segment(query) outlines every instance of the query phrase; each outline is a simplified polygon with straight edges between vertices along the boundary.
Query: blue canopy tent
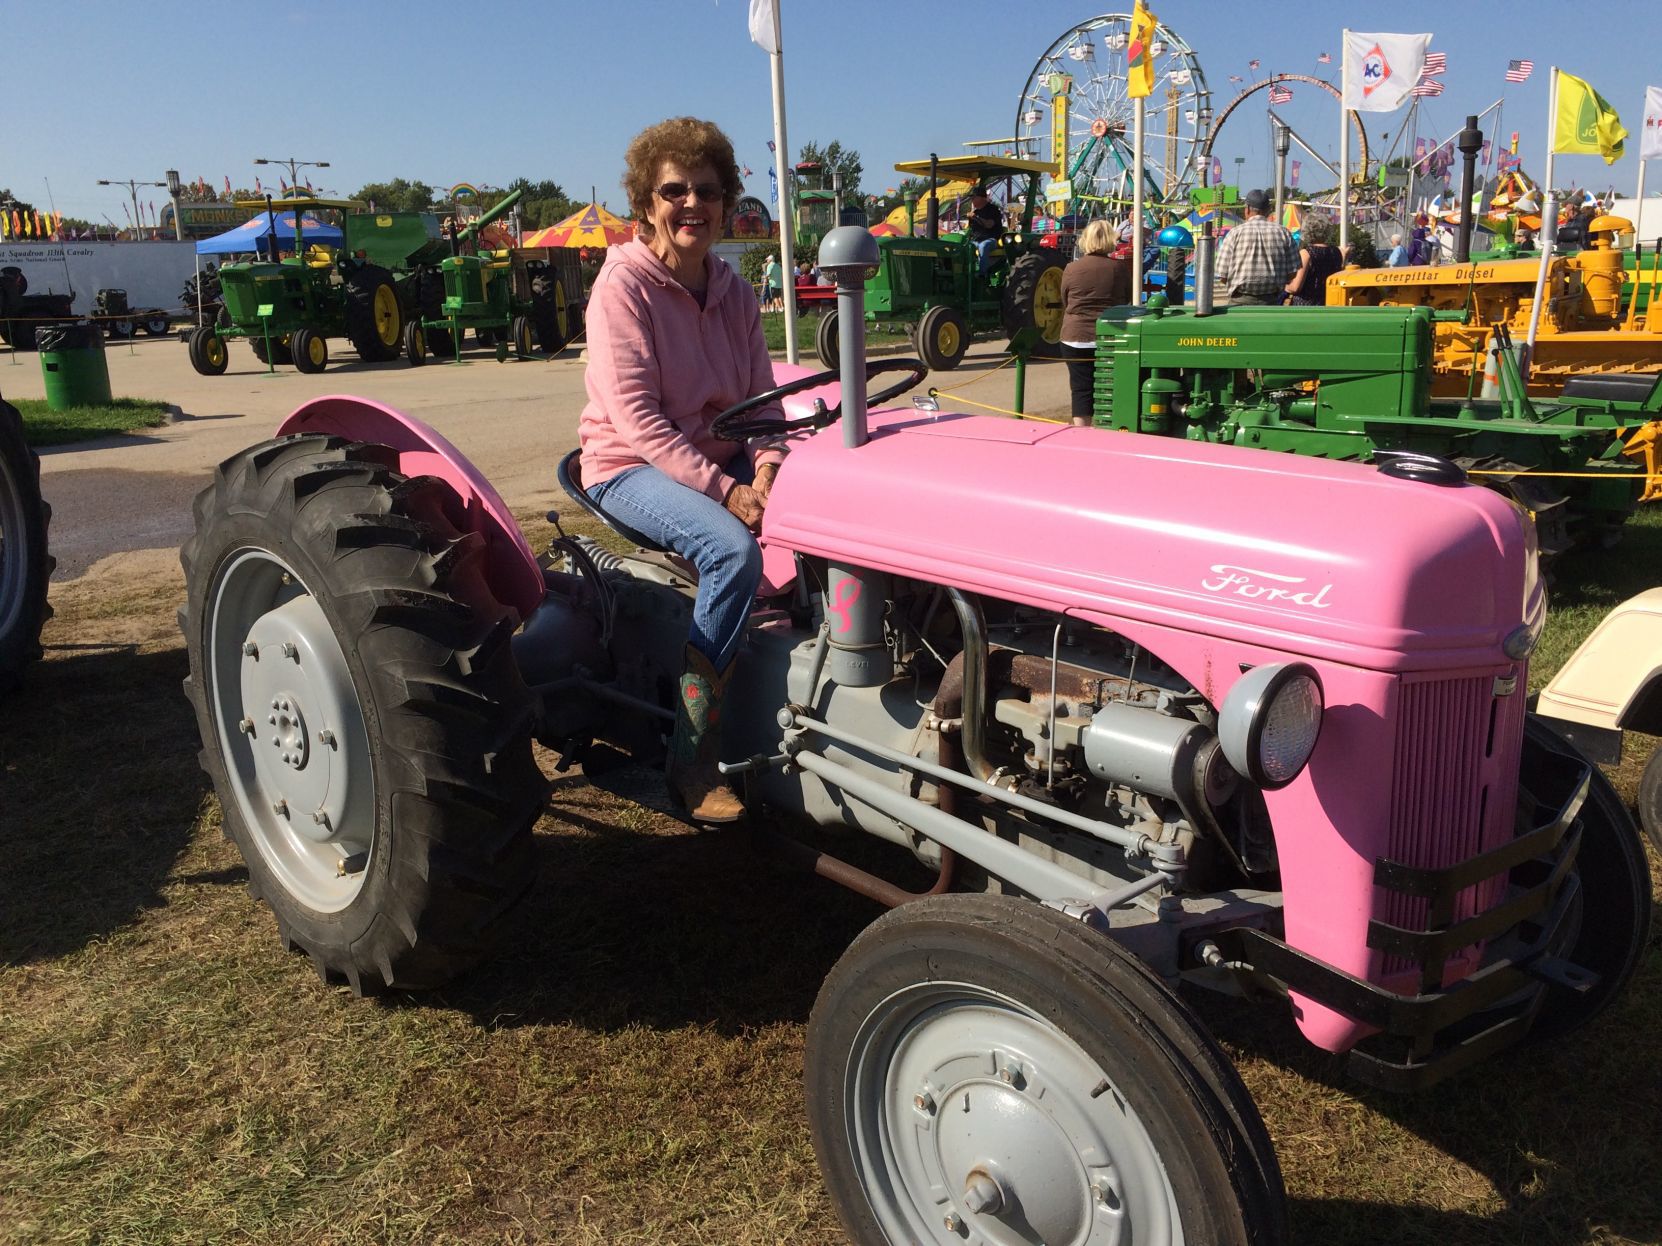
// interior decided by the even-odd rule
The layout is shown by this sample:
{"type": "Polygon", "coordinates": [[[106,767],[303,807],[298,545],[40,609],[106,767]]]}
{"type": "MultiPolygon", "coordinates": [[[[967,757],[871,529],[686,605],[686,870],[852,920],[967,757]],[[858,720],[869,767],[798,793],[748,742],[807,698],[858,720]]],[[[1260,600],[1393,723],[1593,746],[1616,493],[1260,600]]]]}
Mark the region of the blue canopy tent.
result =
{"type": "MultiPolygon", "coordinates": [[[[239,253],[270,253],[272,232],[272,214],[262,211],[258,216],[222,234],[196,242],[197,255],[239,253]]],[[[303,242],[339,246],[343,239],[342,230],[327,224],[308,212],[300,219],[303,242]]],[[[293,250],[295,242],[295,213],[275,213],[275,242],[279,250],[293,250]]]]}

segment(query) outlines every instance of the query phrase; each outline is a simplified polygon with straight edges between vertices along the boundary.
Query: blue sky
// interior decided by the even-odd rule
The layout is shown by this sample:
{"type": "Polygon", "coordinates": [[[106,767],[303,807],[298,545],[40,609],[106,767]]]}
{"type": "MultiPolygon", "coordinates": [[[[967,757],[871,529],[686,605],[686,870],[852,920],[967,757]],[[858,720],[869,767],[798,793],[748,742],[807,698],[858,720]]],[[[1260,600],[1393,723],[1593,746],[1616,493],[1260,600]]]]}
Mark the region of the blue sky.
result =
{"type": "MultiPolygon", "coordinates": [[[[593,186],[618,209],[622,151],[633,132],[665,116],[688,112],[718,121],[733,138],[753,192],[766,198],[771,114],[768,57],[748,40],[746,0],[623,0],[515,5],[344,3],[118,5],[101,0],[70,6],[0,0],[0,45],[7,119],[0,137],[0,185],[44,208],[49,196],[66,215],[122,222],[127,190],[96,185],[98,178],[161,180],[165,169],[250,186],[257,156],[331,161],[313,183],[341,195],[394,176],[500,185],[517,176],[554,178],[575,198],[593,186]]],[[[1419,131],[1444,137],[1505,92],[1501,138],[1518,129],[1528,171],[1541,173],[1550,63],[1585,77],[1618,108],[1631,133],[1628,156],[1609,169],[1595,156],[1559,157],[1557,180],[1632,193],[1642,100],[1659,24],[1654,3],[1613,0],[1594,6],[1518,0],[1502,5],[1421,2],[1332,6],[1164,1],[1154,11],[1193,47],[1219,109],[1254,56],[1270,71],[1336,75],[1341,28],[1430,33],[1449,59],[1445,95],[1425,104],[1419,131]],[[1529,82],[1509,86],[1501,76],[1510,57],[1530,57],[1538,66],[1529,82]]],[[[963,142],[1011,135],[1020,93],[1041,53],[1074,24],[1130,4],[1082,5],[1043,0],[916,3],[911,0],[782,0],[790,144],[838,139],[863,153],[868,191],[896,184],[895,161],[963,151],[963,142]]],[[[1262,93],[1225,125],[1218,148],[1232,180],[1238,155],[1247,183],[1268,182],[1272,161],[1262,93]]],[[[1303,88],[1281,112],[1330,159],[1336,155],[1337,107],[1303,88]]],[[[1369,134],[1394,132],[1402,114],[1374,115],[1369,134]]],[[[165,191],[140,191],[160,205],[165,191]]]]}

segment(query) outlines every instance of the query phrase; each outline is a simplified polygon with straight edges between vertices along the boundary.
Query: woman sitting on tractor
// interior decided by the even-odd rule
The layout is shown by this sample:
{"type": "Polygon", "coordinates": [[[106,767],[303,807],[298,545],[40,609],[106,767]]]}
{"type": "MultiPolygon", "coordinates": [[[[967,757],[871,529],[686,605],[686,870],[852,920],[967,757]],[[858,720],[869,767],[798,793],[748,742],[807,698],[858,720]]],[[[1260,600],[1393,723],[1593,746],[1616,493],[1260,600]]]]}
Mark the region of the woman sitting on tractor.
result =
{"type": "Polygon", "coordinates": [[[669,785],[695,821],[710,823],[738,820],[744,810],[717,770],[719,708],[762,573],[756,536],[782,450],[719,440],[709,430],[720,411],[775,387],[755,294],[728,264],[709,254],[742,192],[733,147],[713,123],[681,116],[649,127],[630,142],[623,184],[638,226],[638,238],[610,250],[588,300],[587,404],[580,419],[581,471],[587,493],[606,514],[691,561],[699,577],[669,759],[669,785]]]}

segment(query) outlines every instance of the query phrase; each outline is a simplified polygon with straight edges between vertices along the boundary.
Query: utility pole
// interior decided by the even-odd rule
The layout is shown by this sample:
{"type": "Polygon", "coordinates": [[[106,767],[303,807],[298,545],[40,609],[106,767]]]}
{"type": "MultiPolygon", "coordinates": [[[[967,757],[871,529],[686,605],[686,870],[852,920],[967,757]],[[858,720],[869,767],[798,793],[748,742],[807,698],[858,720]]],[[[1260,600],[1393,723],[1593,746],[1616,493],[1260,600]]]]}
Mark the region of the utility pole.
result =
{"type": "Polygon", "coordinates": [[[331,166],[328,161],[305,161],[294,158],[279,158],[275,159],[257,158],[252,162],[256,165],[286,165],[291,173],[288,183],[292,191],[298,184],[298,169],[306,167],[326,168],[331,166]]]}
{"type": "MultiPolygon", "coordinates": [[[[128,187],[131,196],[135,240],[139,239],[139,231],[143,228],[136,193],[137,186],[168,188],[169,183],[164,181],[157,182],[134,179],[99,179],[97,183],[102,186],[121,185],[128,187]]],[[[177,220],[177,208],[175,214],[177,220]]]]}

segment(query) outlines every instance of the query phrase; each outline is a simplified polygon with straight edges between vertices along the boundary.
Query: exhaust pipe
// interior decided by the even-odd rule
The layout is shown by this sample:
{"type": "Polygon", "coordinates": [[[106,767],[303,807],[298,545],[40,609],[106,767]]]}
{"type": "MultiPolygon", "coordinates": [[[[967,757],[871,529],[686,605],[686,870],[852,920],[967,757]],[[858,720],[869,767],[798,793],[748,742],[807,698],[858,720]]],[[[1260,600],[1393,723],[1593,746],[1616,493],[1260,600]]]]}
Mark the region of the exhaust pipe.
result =
{"type": "Polygon", "coordinates": [[[1212,221],[1205,221],[1200,236],[1196,241],[1194,257],[1196,280],[1195,288],[1194,313],[1197,317],[1213,315],[1213,284],[1215,264],[1216,240],[1213,231],[1214,227],[1212,221]]]}
{"type": "Polygon", "coordinates": [[[864,282],[876,272],[881,259],[877,242],[866,228],[859,226],[840,226],[829,231],[821,242],[819,257],[820,270],[832,276],[837,290],[841,403],[844,447],[857,448],[867,441],[866,362],[864,310],[864,282]]]}

